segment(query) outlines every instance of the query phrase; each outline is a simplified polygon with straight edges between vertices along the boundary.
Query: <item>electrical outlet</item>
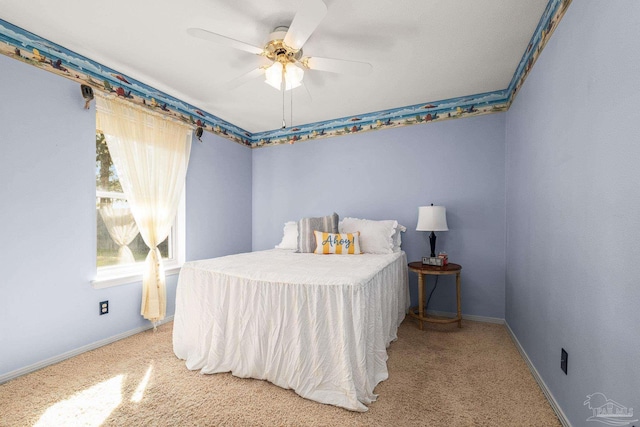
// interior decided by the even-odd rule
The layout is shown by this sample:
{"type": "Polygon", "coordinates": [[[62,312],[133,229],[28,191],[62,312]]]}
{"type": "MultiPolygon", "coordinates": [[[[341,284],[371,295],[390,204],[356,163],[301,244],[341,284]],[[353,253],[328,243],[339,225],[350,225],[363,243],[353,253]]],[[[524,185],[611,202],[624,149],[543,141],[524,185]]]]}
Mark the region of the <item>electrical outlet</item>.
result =
{"type": "Polygon", "coordinates": [[[108,314],[109,310],[109,300],[100,302],[100,315],[108,314]]]}
{"type": "Polygon", "coordinates": [[[561,353],[561,368],[563,372],[567,375],[568,363],[568,354],[564,348],[562,348],[561,353]]]}

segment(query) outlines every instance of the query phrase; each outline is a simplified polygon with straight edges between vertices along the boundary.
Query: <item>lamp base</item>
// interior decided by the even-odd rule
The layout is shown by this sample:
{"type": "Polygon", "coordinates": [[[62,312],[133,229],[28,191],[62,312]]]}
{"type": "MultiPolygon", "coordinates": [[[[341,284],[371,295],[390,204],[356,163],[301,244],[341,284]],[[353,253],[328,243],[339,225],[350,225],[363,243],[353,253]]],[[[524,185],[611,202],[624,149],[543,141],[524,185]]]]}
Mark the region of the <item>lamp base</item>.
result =
{"type": "Polygon", "coordinates": [[[436,257],[435,250],[436,240],[436,236],[434,232],[432,231],[429,236],[430,247],[431,253],[430,252],[430,257],[436,257]]]}

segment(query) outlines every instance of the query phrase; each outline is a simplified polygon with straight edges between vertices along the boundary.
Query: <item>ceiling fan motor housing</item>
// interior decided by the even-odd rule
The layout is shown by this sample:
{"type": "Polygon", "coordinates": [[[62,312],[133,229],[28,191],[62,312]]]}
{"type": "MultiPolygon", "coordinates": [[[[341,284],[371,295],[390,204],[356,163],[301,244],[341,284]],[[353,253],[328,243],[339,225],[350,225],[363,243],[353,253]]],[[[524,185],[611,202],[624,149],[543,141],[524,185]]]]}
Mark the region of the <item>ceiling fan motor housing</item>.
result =
{"type": "Polygon", "coordinates": [[[288,46],[283,42],[289,28],[285,26],[280,26],[275,28],[273,32],[270,33],[269,38],[269,42],[266,44],[264,49],[266,57],[274,61],[278,61],[284,65],[288,63],[294,63],[300,59],[303,53],[302,49],[297,50],[288,46]]]}

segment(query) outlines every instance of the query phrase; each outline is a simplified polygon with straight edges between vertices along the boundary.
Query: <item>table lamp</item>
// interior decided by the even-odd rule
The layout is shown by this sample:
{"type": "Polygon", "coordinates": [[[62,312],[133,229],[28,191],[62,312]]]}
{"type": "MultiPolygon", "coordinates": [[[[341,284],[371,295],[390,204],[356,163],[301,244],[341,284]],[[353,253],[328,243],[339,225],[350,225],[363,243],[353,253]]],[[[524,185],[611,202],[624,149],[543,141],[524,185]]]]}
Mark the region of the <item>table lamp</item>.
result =
{"type": "Polygon", "coordinates": [[[448,231],[448,228],[446,218],[446,210],[444,206],[435,206],[432,204],[429,206],[423,206],[419,207],[419,213],[416,231],[431,231],[429,237],[431,253],[430,257],[436,257],[435,249],[436,239],[435,231],[448,231]]]}

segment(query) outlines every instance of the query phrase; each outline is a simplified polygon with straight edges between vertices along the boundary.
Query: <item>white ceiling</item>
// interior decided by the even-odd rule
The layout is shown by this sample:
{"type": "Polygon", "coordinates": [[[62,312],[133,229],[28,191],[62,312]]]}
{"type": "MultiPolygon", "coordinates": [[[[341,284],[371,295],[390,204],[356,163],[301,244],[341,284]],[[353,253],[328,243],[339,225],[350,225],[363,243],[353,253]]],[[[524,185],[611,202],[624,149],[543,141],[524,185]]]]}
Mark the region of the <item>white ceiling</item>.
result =
{"type": "MultiPolygon", "coordinates": [[[[311,70],[304,71],[304,87],[293,90],[293,125],[303,124],[505,89],[509,84],[548,2],[541,0],[324,0],[329,12],[304,46],[304,55],[345,59],[372,63],[373,70],[366,78],[311,70]]],[[[290,24],[301,0],[185,0],[181,1],[113,0],[98,4],[77,0],[0,0],[0,18],[190,104],[253,133],[280,128],[282,121],[282,94],[258,78],[230,91],[225,86],[229,81],[259,66],[261,57],[189,36],[185,29],[198,27],[262,47],[275,26],[290,24]]],[[[289,125],[290,103],[287,92],[285,117],[289,125]]]]}

